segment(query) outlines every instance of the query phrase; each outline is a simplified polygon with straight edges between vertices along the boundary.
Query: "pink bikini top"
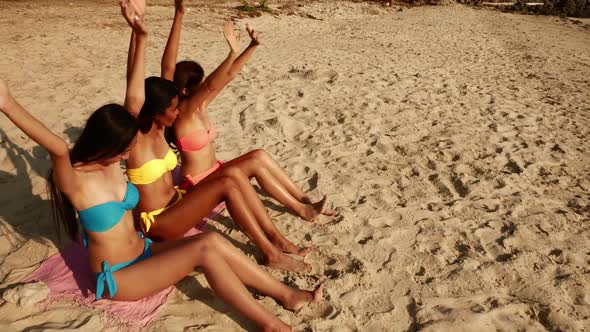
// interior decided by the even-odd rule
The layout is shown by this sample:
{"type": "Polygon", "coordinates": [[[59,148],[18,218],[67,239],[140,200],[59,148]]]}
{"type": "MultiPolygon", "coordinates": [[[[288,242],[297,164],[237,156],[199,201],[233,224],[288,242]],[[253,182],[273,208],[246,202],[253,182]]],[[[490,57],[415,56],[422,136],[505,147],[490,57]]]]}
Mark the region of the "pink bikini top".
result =
{"type": "Polygon", "coordinates": [[[180,151],[198,151],[206,147],[209,143],[215,139],[217,135],[217,131],[216,127],[212,126],[208,130],[198,129],[182,137],[177,140],[177,145],[180,151]]]}

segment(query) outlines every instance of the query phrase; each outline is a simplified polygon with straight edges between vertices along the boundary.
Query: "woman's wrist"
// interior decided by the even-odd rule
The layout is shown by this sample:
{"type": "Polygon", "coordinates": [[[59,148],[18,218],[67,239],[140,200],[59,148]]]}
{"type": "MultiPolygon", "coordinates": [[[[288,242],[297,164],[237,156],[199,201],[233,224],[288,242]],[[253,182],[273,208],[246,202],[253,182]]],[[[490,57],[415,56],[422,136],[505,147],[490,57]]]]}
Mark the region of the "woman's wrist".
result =
{"type": "Polygon", "coordinates": [[[138,30],[138,31],[133,30],[138,38],[144,40],[146,39],[148,34],[147,30],[139,29],[138,30]]]}
{"type": "Polygon", "coordinates": [[[5,114],[8,115],[9,112],[14,109],[17,103],[13,96],[9,94],[6,99],[4,103],[5,104],[0,107],[0,111],[5,114]]]}

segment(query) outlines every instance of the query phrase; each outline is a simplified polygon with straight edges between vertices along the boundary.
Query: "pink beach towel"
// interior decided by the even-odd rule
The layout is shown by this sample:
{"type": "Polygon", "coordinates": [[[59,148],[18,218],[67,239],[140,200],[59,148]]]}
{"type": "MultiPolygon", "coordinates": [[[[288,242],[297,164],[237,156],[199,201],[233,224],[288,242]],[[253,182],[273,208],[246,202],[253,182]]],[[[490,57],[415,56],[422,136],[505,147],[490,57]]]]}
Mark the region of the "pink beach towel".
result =
{"type": "MultiPolygon", "coordinates": [[[[173,288],[172,286],[143,299],[136,301],[112,301],[107,299],[95,300],[96,277],[90,268],[87,249],[79,243],[74,242],[62,251],[45,260],[36,271],[23,280],[25,282],[40,281],[47,285],[50,291],[47,299],[39,303],[43,311],[55,302],[66,299],[71,300],[80,305],[96,309],[105,314],[107,319],[107,326],[122,324],[143,327],[150,323],[166,300],[173,288]]],[[[207,221],[225,209],[225,204],[223,203],[216,207],[202,223],[188,231],[185,236],[195,235],[203,232],[202,228],[206,225],[207,221]]]]}

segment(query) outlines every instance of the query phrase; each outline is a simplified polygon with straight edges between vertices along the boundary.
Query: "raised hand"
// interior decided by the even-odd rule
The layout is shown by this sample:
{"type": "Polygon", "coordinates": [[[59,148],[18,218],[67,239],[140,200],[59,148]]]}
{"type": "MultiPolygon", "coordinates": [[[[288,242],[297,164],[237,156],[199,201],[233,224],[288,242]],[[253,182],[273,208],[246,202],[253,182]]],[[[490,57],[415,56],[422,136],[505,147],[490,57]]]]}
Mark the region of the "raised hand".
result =
{"type": "Polygon", "coordinates": [[[174,0],[175,10],[176,12],[180,14],[184,14],[185,12],[184,0],[174,0]]]}
{"type": "Polygon", "coordinates": [[[133,5],[133,6],[137,12],[137,15],[142,19],[144,18],[146,10],[146,0],[124,0],[127,2],[133,5]]]}
{"type": "Polygon", "coordinates": [[[247,22],[246,27],[246,29],[251,39],[251,41],[250,45],[252,46],[256,46],[260,44],[260,42],[258,38],[258,34],[247,22]]]}
{"type": "Polygon", "coordinates": [[[241,48],[241,41],[239,37],[235,34],[232,21],[231,20],[227,20],[224,26],[223,31],[224,36],[230,47],[232,52],[237,55],[241,48]]]}
{"type": "Polygon", "coordinates": [[[148,33],[143,22],[145,11],[145,0],[119,0],[119,4],[121,9],[121,12],[124,17],[129,25],[135,33],[143,35],[148,33]]]}

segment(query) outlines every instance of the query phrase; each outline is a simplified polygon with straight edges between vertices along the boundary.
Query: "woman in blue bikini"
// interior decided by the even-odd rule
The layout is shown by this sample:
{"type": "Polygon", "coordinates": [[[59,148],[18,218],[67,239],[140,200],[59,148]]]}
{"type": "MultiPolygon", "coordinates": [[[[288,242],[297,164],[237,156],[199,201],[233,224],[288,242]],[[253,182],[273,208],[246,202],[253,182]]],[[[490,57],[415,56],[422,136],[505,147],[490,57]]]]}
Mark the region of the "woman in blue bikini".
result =
{"type": "MultiPolygon", "coordinates": [[[[52,158],[53,169],[49,181],[55,216],[62,221],[69,236],[74,240],[79,234],[78,220],[83,228],[89,252],[91,269],[97,274],[96,298],[106,296],[115,300],[136,300],[152,294],[177,282],[198,267],[202,269],[211,287],[218,296],[265,331],[290,331],[290,327],[274,316],[255,300],[245,287],[251,287],[274,298],[289,310],[298,310],[306,303],[320,300],[322,296],[321,285],[314,292],[292,288],[276,280],[240,252],[221,236],[215,233],[208,233],[173,241],[154,243],[137,235],[130,210],[137,204],[139,197],[137,189],[126,180],[120,169],[120,161],[128,157],[130,148],[135,144],[138,129],[132,116],[121,105],[111,104],[101,107],[90,116],[80,137],[69,152],[65,141],[54,134],[18,104],[9,91],[4,81],[0,80],[0,111],[27,135],[47,150],[52,158]]],[[[139,43],[144,29],[137,18],[129,21],[138,34],[139,43]]]]}

